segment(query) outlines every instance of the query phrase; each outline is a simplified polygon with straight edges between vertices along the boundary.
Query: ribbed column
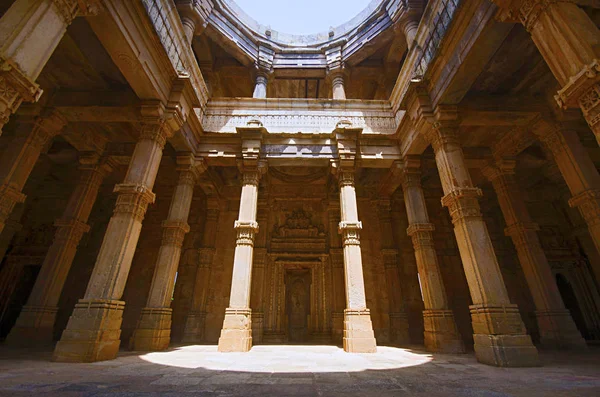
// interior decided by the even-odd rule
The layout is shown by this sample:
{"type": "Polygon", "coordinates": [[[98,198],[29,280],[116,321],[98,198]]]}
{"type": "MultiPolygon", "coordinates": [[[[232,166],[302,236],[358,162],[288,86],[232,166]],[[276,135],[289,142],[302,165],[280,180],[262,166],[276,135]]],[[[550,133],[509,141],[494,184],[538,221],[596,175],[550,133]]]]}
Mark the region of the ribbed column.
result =
{"type": "Polygon", "coordinates": [[[219,208],[217,199],[209,199],[207,203],[207,211],[202,239],[202,247],[198,249],[198,261],[196,274],[194,284],[191,306],[185,322],[184,333],[182,341],[186,343],[199,343],[204,341],[206,313],[206,305],[212,264],[214,256],[219,216],[219,208]]]}
{"type": "Polygon", "coordinates": [[[409,226],[406,233],[411,237],[420,278],[425,310],[423,311],[424,329],[424,340],[426,348],[431,351],[449,353],[464,353],[464,346],[457,328],[453,312],[449,307],[447,297],[438,262],[433,237],[434,226],[429,219],[421,182],[420,159],[409,156],[404,160],[403,181],[402,185],[409,226]]]}
{"type": "Polygon", "coordinates": [[[366,304],[365,290],[360,242],[360,232],[363,224],[359,221],[354,180],[354,169],[342,169],[338,170],[338,179],[340,191],[340,198],[341,220],[339,226],[339,232],[341,232],[344,257],[344,267],[346,298],[346,308],[344,312],[344,330],[343,347],[346,352],[363,353],[376,352],[376,344],[369,310],[366,304]]]}
{"type": "Polygon", "coordinates": [[[381,252],[384,264],[389,301],[390,335],[390,342],[397,345],[406,344],[410,342],[408,317],[405,308],[405,303],[403,300],[403,293],[401,285],[401,274],[398,261],[398,251],[395,247],[391,217],[391,204],[390,200],[383,199],[378,201],[378,211],[380,231],[380,238],[382,250],[381,252]]]}
{"type": "Polygon", "coordinates": [[[442,205],[448,208],[454,225],[454,229],[473,304],[470,308],[474,333],[475,351],[478,360],[483,363],[499,366],[528,366],[539,365],[537,350],[533,345],[522,321],[517,305],[510,302],[489,234],[481,213],[478,201],[481,190],[473,186],[458,138],[458,130],[455,111],[438,109],[437,114],[438,120],[427,136],[433,147],[442,185],[445,195],[442,199],[442,205]]]}
{"type": "Polygon", "coordinates": [[[143,124],[140,136],[131,159],[128,170],[123,183],[116,185],[114,190],[118,195],[114,213],[108,225],[84,298],[77,303],[54,353],[54,361],[77,362],[92,362],[115,358],[119,349],[122,317],[125,303],[121,300],[146,211],[149,204],[154,202],[155,196],[152,191],[166,141],[171,132],[163,121],[150,124],[143,124]]]}
{"type": "Polygon", "coordinates": [[[162,223],[163,231],[162,241],[160,247],[146,306],[142,310],[136,329],[132,337],[131,347],[138,351],[158,351],[167,349],[170,343],[171,335],[171,321],[172,315],[171,302],[177,269],[181,255],[181,250],[185,236],[189,231],[188,219],[197,175],[204,169],[204,163],[195,161],[191,155],[177,157],[179,176],[178,183],[173,194],[167,219],[162,223]]]}
{"type": "MultiPolygon", "coordinates": [[[[22,190],[44,147],[60,132],[67,122],[61,114],[55,111],[48,111],[35,119],[32,127],[26,131],[19,130],[16,135],[2,152],[0,158],[0,233],[4,229],[4,225],[16,204],[25,200],[22,190]]],[[[29,124],[23,127],[29,128],[29,124]]]]}
{"type": "Polygon", "coordinates": [[[497,196],[506,224],[505,234],[511,238],[516,248],[519,259],[536,307],[536,316],[542,345],[549,347],[584,348],[586,345],[570,315],[569,311],[565,308],[551,269],[537,235],[539,228],[531,219],[514,176],[516,162],[512,160],[501,160],[494,166],[488,166],[483,171],[484,175],[491,181],[497,196]]]}
{"type": "Polygon", "coordinates": [[[255,87],[253,93],[253,98],[257,98],[262,99],[267,98],[267,92],[268,74],[260,69],[256,74],[255,87]]]}
{"type": "Polygon", "coordinates": [[[75,256],[80,239],[89,229],[87,221],[97,197],[98,191],[105,176],[112,171],[112,166],[104,160],[100,164],[96,155],[86,157],[82,156],[80,160],[82,164],[80,180],[70,198],[62,217],[55,222],[56,230],[54,241],[49,249],[26,305],[23,308],[15,325],[7,337],[7,344],[23,346],[40,345],[48,345],[52,343],[55,319],[58,309],[57,305],[65,282],[75,256]]]}
{"type": "Polygon", "coordinates": [[[242,172],[243,182],[240,203],[239,216],[234,225],[237,233],[229,307],[226,310],[224,322],[217,349],[222,352],[244,352],[249,351],[252,345],[252,334],[250,300],[253,251],[255,236],[258,231],[258,224],[256,220],[258,197],[258,187],[261,174],[259,167],[243,167],[242,172]]]}

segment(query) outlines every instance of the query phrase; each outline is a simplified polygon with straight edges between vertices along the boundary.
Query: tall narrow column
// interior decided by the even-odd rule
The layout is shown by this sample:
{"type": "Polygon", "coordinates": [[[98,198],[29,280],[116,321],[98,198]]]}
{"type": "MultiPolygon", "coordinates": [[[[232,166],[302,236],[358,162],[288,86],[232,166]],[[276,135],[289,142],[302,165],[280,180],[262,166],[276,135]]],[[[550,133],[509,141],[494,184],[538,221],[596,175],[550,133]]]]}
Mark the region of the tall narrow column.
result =
{"type": "Polygon", "coordinates": [[[486,225],[481,214],[478,199],[481,194],[481,190],[473,186],[470,175],[466,166],[463,152],[458,139],[458,129],[457,116],[454,109],[443,109],[437,108],[435,127],[428,131],[427,136],[434,149],[436,162],[445,196],[442,199],[442,205],[448,208],[454,225],[454,229],[473,304],[470,307],[474,336],[476,358],[482,363],[499,366],[528,366],[539,365],[538,354],[523,324],[518,307],[510,302],[508,295],[486,225]]]}
{"type": "Polygon", "coordinates": [[[366,305],[366,301],[360,241],[360,232],[362,225],[358,217],[357,203],[354,182],[354,169],[340,168],[337,173],[340,192],[341,221],[339,225],[339,231],[342,236],[344,259],[346,302],[346,308],[344,312],[344,330],[343,347],[346,352],[363,353],[376,352],[376,344],[369,310],[366,305]]]}
{"type": "Polygon", "coordinates": [[[390,323],[390,342],[399,345],[410,343],[408,317],[405,308],[405,303],[403,300],[403,293],[401,285],[401,274],[398,261],[398,250],[394,248],[395,244],[391,219],[391,204],[389,199],[383,199],[378,201],[378,210],[380,230],[380,238],[387,285],[390,309],[389,311],[390,323]]]}
{"type": "Polygon", "coordinates": [[[156,199],[152,191],[166,141],[171,132],[164,121],[159,121],[154,123],[143,124],[141,133],[133,154],[123,183],[116,185],[114,190],[118,195],[114,213],[110,221],[83,299],[77,303],[54,353],[54,360],[68,362],[91,362],[116,358],[119,349],[122,317],[125,303],[121,299],[140,233],[147,206],[156,199]]]}
{"type": "Polygon", "coordinates": [[[7,337],[7,343],[13,345],[27,346],[36,345],[48,345],[52,343],[55,319],[58,309],[57,305],[65,282],[75,256],[80,239],[89,229],[87,222],[103,179],[112,169],[111,164],[105,161],[98,163],[97,155],[81,157],[81,173],[80,180],[72,194],[62,217],[55,222],[57,229],[53,243],[49,249],[26,305],[23,308],[15,325],[7,337]]]}
{"type": "Polygon", "coordinates": [[[453,312],[449,307],[435,248],[433,236],[434,226],[429,219],[421,183],[420,160],[409,155],[405,160],[402,185],[406,209],[409,222],[407,233],[412,239],[421,285],[425,308],[423,312],[424,328],[424,339],[426,348],[431,351],[449,353],[464,353],[464,346],[457,328],[453,312]]]}
{"type": "Polygon", "coordinates": [[[27,132],[18,130],[15,136],[0,155],[0,233],[3,230],[5,223],[16,204],[25,200],[22,190],[44,147],[60,132],[67,122],[61,114],[55,111],[48,111],[35,119],[32,129],[29,125],[22,126],[28,128],[27,132]]]}
{"type": "Polygon", "coordinates": [[[23,101],[35,103],[43,93],[35,81],[62,38],[66,32],[66,28],[77,14],[87,14],[97,12],[99,0],[16,0],[0,19],[0,134],[10,115],[15,112],[23,101]]]}
{"type": "Polygon", "coordinates": [[[340,235],[336,232],[339,226],[340,220],[340,206],[338,197],[333,196],[329,198],[328,216],[329,224],[329,253],[332,272],[332,307],[331,316],[332,338],[333,343],[337,344],[341,344],[343,340],[344,319],[345,297],[344,267],[343,264],[343,253],[340,235]]]}
{"type": "Polygon", "coordinates": [[[516,164],[515,160],[501,160],[494,166],[489,166],[483,169],[483,173],[492,183],[498,199],[506,224],[505,234],[511,237],[515,247],[536,307],[536,316],[542,344],[549,347],[586,347],[585,342],[572,319],[570,313],[565,308],[549,264],[537,235],[538,225],[533,222],[528,212],[514,176],[514,169],[516,164]]]}
{"type": "Polygon", "coordinates": [[[173,194],[167,219],[162,223],[163,231],[162,240],[146,305],[142,310],[136,329],[133,334],[131,346],[138,351],[158,351],[167,349],[170,343],[172,310],[170,306],[174,288],[175,276],[181,255],[181,249],[185,235],[189,232],[188,218],[193,197],[194,187],[199,172],[203,172],[204,163],[196,161],[191,155],[177,157],[179,176],[178,183],[173,194]]]}
{"type": "Polygon", "coordinates": [[[555,1],[537,0],[524,1],[508,0],[494,0],[502,9],[499,15],[501,19],[513,21],[517,18],[530,33],[535,44],[561,87],[555,97],[560,106],[581,109],[596,138],[600,143],[600,30],[584,10],[573,2],[564,0],[555,1]]]}
{"type": "Polygon", "coordinates": [[[260,69],[257,72],[256,77],[255,86],[253,94],[253,98],[258,98],[262,99],[267,98],[267,92],[268,74],[260,69]]]}
{"type": "Polygon", "coordinates": [[[202,246],[198,250],[198,261],[190,310],[186,318],[183,338],[183,342],[190,343],[196,343],[203,342],[204,338],[206,314],[206,307],[209,285],[211,269],[215,251],[215,245],[218,231],[219,207],[218,199],[214,198],[209,198],[207,202],[207,210],[202,239],[202,246]]]}
{"type": "Polygon", "coordinates": [[[237,232],[236,244],[234,258],[231,290],[229,306],[226,310],[224,322],[218,344],[218,350],[222,352],[246,352],[250,350],[252,343],[250,297],[254,242],[256,233],[258,233],[258,225],[256,221],[258,197],[258,188],[261,172],[257,164],[250,166],[244,165],[242,169],[242,176],[243,182],[240,203],[239,216],[234,226],[237,232]]]}

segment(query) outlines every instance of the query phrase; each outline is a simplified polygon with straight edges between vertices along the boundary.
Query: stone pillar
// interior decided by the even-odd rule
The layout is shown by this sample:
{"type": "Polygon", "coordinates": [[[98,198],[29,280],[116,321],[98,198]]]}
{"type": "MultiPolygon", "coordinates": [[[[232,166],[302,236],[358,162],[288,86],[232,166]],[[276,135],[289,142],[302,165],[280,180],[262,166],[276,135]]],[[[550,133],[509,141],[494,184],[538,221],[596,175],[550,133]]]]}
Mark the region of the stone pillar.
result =
{"type": "Polygon", "coordinates": [[[474,346],[477,359],[482,363],[499,366],[528,366],[539,365],[538,353],[524,327],[517,305],[510,302],[490,237],[479,207],[478,198],[482,194],[480,189],[473,186],[470,175],[466,166],[462,149],[459,142],[457,116],[454,109],[443,109],[437,108],[435,127],[427,131],[427,137],[434,149],[436,162],[445,196],[442,199],[442,205],[448,207],[454,226],[454,230],[473,303],[470,307],[474,336],[474,346]]]}
{"type": "Polygon", "coordinates": [[[183,28],[187,41],[191,45],[194,36],[201,34],[206,26],[208,17],[212,10],[212,1],[184,0],[176,0],[176,6],[181,18],[183,28]]]}
{"type": "Polygon", "coordinates": [[[162,239],[146,306],[142,310],[136,329],[132,337],[132,349],[138,351],[158,351],[167,349],[171,339],[171,321],[172,315],[171,302],[177,269],[181,255],[181,250],[185,236],[189,231],[188,218],[192,202],[195,182],[200,171],[199,165],[191,155],[177,157],[179,180],[173,194],[167,219],[162,223],[163,231],[162,239]]]}
{"type": "Polygon", "coordinates": [[[232,281],[229,307],[226,310],[224,322],[218,344],[218,351],[223,352],[248,352],[252,345],[250,298],[253,255],[253,251],[255,236],[258,231],[258,225],[256,221],[258,197],[258,188],[261,172],[258,166],[253,166],[243,166],[242,170],[243,182],[240,203],[239,216],[234,226],[237,232],[237,237],[234,258],[232,281]]]}
{"type": "Polygon", "coordinates": [[[329,252],[332,274],[332,290],[331,297],[332,306],[331,317],[332,339],[333,343],[337,344],[341,344],[343,340],[345,297],[344,272],[343,261],[343,253],[340,235],[336,232],[340,222],[340,211],[339,198],[330,196],[328,210],[329,232],[329,252]]]}
{"type": "MultiPolygon", "coordinates": [[[[265,279],[265,271],[268,253],[266,248],[267,244],[267,233],[259,233],[255,242],[253,260],[251,301],[252,317],[252,335],[254,344],[261,343],[263,339],[264,319],[264,311],[265,279]]],[[[269,211],[268,199],[264,198],[258,200],[257,222],[261,225],[268,225],[269,211]]]]}
{"type": "Polygon", "coordinates": [[[536,316],[542,345],[549,347],[574,347],[579,348],[586,347],[585,342],[572,319],[569,311],[565,308],[551,269],[536,233],[539,228],[530,217],[514,176],[514,169],[516,164],[515,160],[501,160],[494,166],[489,166],[482,170],[484,174],[491,182],[498,197],[499,202],[506,224],[505,234],[511,237],[515,247],[536,307],[536,316]]]}
{"type": "Polygon", "coordinates": [[[84,298],[77,303],[54,353],[54,360],[66,362],[91,362],[116,358],[120,343],[120,330],[125,302],[120,300],[124,289],[148,204],[153,203],[156,197],[152,191],[167,138],[172,132],[160,118],[152,123],[143,124],[140,136],[131,159],[128,170],[123,183],[116,185],[114,190],[118,195],[114,213],[108,225],[84,298]]]}
{"type": "Polygon", "coordinates": [[[354,169],[338,169],[338,179],[340,191],[340,198],[341,220],[339,226],[339,232],[342,236],[344,259],[346,302],[346,308],[344,312],[344,330],[343,347],[346,352],[363,353],[371,353],[376,351],[376,344],[369,310],[366,305],[366,301],[360,241],[360,232],[362,225],[358,218],[357,202],[354,181],[354,169]]]}
{"type": "Polygon", "coordinates": [[[58,135],[67,122],[57,111],[49,111],[36,118],[32,128],[26,132],[18,130],[15,136],[2,153],[0,157],[0,233],[4,229],[4,225],[16,204],[25,200],[22,190],[42,151],[57,133],[58,135]]]}
{"type": "MultiPolygon", "coordinates": [[[[573,197],[569,201],[570,206],[578,209],[586,223],[590,234],[599,253],[600,251],[600,176],[586,149],[582,145],[576,132],[562,123],[545,121],[534,125],[534,133],[551,153],[573,197]]],[[[598,284],[600,284],[600,270],[597,263],[593,272],[597,277],[598,284]]]]}
{"type": "Polygon", "coordinates": [[[448,301],[436,253],[433,236],[434,226],[430,221],[428,216],[425,199],[421,183],[420,159],[408,155],[404,162],[403,179],[402,184],[405,205],[409,223],[407,233],[412,239],[421,285],[425,308],[423,312],[424,328],[424,341],[427,349],[434,352],[453,353],[464,353],[464,346],[457,328],[453,312],[449,308],[448,301]]]}
{"type": "Polygon", "coordinates": [[[8,121],[10,115],[15,112],[23,101],[35,103],[43,93],[35,81],[62,38],[68,26],[77,14],[87,14],[97,12],[98,0],[16,0],[0,19],[0,135],[4,126],[8,121]]]}
{"type": "Polygon", "coordinates": [[[340,70],[338,71],[332,72],[331,80],[332,88],[332,98],[335,100],[345,100],[346,98],[344,79],[344,73],[340,70]]]}
{"type": "Polygon", "coordinates": [[[264,71],[260,70],[257,72],[255,86],[253,94],[253,98],[258,98],[262,99],[267,98],[267,91],[268,75],[264,71]]]}
{"type": "Polygon", "coordinates": [[[401,285],[401,274],[398,262],[398,250],[394,248],[395,245],[391,217],[391,202],[387,199],[383,199],[378,201],[378,209],[380,232],[380,238],[387,285],[390,309],[389,311],[390,323],[390,342],[397,345],[407,344],[410,342],[408,317],[405,310],[405,304],[403,300],[403,293],[401,285]]]}
{"type": "Polygon", "coordinates": [[[594,22],[582,8],[570,1],[562,0],[555,1],[537,0],[526,1],[504,0],[494,0],[502,8],[499,17],[512,22],[516,16],[530,33],[535,44],[562,88],[558,92],[555,97],[560,107],[580,108],[599,142],[600,136],[600,31],[594,22]]]}
{"type": "Polygon", "coordinates": [[[7,337],[7,344],[23,346],[40,345],[51,345],[53,340],[53,330],[60,297],[63,287],[75,256],[80,239],[89,229],[87,222],[102,182],[105,176],[112,171],[112,166],[107,162],[98,163],[97,155],[80,158],[81,165],[81,173],[80,180],[72,194],[62,217],[55,222],[57,229],[53,243],[49,249],[26,305],[23,308],[15,325],[7,337]]]}

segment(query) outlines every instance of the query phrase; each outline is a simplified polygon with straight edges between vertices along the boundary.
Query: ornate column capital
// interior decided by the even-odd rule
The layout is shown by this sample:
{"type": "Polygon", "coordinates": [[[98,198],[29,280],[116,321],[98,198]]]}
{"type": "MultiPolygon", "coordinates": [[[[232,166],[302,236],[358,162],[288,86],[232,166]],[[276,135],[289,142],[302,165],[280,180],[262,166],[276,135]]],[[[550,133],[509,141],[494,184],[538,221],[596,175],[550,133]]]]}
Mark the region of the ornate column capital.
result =
{"type": "Polygon", "coordinates": [[[90,230],[90,226],[87,224],[78,220],[74,219],[59,218],[54,223],[54,225],[57,229],[53,242],[62,245],[68,245],[76,247],[79,243],[83,235],[90,230]]]}
{"type": "Polygon", "coordinates": [[[595,226],[600,224],[600,190],[594,189],[588,189],[572,197],[568,202],[571,208],[578,208],[583,218],[585,219],[588,226],[595,226]]]}
{"type": "Polygon", "coordinates": [[[255,235],[258,233],[259,229],[258,223],[255,221],[242,221],[236,220],[234,224],[234,228],[237,232],[236,245],[248,245],[253,247],[254,243],[255,235]]]}
{"type": "Polygon", "coordinates": [[[431,223],[415,223],[410,225],[407,229],[407,235],[410,236],[412,241],[414,250],[418,251],[426,249],[432,249],[436,246],[434,244],[433,233],[435,226],[431,223]]]}
{"type": "Polygon", "coordinates": [[[456,188],[444,196],[441,200],[442,206],[448,207],[452,220],[453,224],[457,223],[465,218],[479,218],[482,216],[479,205],[478,200],[483,194],[480,188],[470,187],[472,188],[456,188]]]}
{"type": "Polygon", "coordinates": [[[520,223],[520,222],[509,226],[504,229],[504,234],[507,236],[512,238],[516,247],[520,244],[528,244],[525,234],[531,232],[536,232],[540,230],[539,224],[533,222],[529,223],[520,223]]]}
{"type": "Polygon", "coordinates": [[[198,35],[202,33],[207,25],[209,17],[213,8],[213,2],[209,0],[176,0],[176,6],[184,25],[188,25],[193,35],[198,35]]]}
{"type": "Polygon", "coordinates": [[[79,15],[87,16],[90,15],[97,15],[100,11],[102,6],[101,4],[101,0],[52,0],[55,7],[66,25],[70,25],[73,19],[79,15]]]}
{"type": "Polygon", "coordinates": [[[405,157],[403,161],[402,174],[402,185],[403,189],[410,187],[421,187],[421,165],[420,156],[409,155],[405,157]]]}
{"type": "Polygon", "coordinates": [[[137,221],[142,222],[148,205],[154,203],[155,199],[155,194],[146,186],[139,184],[117,184],[113,191],[118,194],[118,196],[114,211],[114,215],[123,214],[131,214],[137,221]]]}
{"type": "Polygon", "coordinates": [[[342,234],[343,242],[343,246],[354,245],[360,245],[360,231],[362,228],[362,222],[358,221],[359,222],[354,222],[340,221],[338,228],[338,233],[342,234]]]}
{"type": "Polygon", "coordinates": [[[424,131],[425,137],[433,147],[434,151],[437,151],[449,145],[459,145],[458,131],[459,123],[457,108],[453,106],[438,106],[435,110],[432,124],[432,128],[424,131]]]}
{"type": "Polygon", "coordinates": [[[172,245],[180,248],[182,247],[185,236],[189,231],[190,227],[187,222],[180,221],[176,220],[166,220],[162,222],[163,233],[162,231],[162,240],[161,245],[172,245]]]}
{"type": "Polygon", "coordinates": [[[493,182],[502,177],[511,176],[515,176],[516,160],[514,159],[508,159],[504,158],[506,159],[501,159],[492,164],[486,166],[481,169],[482,174],[491,182],[493,182]]]}

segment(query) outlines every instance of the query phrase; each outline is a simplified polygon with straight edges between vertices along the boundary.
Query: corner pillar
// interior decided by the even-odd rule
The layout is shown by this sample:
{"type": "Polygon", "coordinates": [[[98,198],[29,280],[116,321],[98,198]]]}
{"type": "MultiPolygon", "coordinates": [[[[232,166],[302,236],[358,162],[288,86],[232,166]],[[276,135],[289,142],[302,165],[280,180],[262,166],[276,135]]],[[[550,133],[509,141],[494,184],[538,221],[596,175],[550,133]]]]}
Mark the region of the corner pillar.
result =
{"type": "Polygon", "coordinates": [[[338,180],[340,192],[340,198],[341,220],[339,226],[339,232],[342,236],[344,260],[346,300],[346,308],[344,312],[344,328],[343,347],[346,352],[359,353],[371,353],[376,352],[376,344],[369,309],[367,308],[363,273],[362,256],[360,244],[360,231],[363,225],[358,219],[357,201],[354,183],[354,169],[338,169],[338,180]]]}
{"type": "Polygon", "coordinates": [[[453,312],[449,307],[435,248],[433,235],[434,225],[430,222],[427,211],[426,204],[421,182],[420,159],[410,156],[404,160],[402,185],[409,226],[406,233],[411,237],[420,278],[424,302],[423,318],[424,322],[424,338],[425,346],[429,351],[447,353],[464,353],[464,346],[457,328],[453,312]]]}
{"type": "Polygon", "coordinates": [[[162,240],[146,305],[142,310],[137,326],[132,337],[131,344],[134,351],[158,351],[167,349],[171,339],[171,321],[172,315],[171,302],[177,269],[181,255],[181,250],[185,236],[189,231],[188,219],[193,197],[194,187],[199,169],[197,162],[190,156],[178,156],[177,160],[179,175],[179,180],[173,194],[167,219],[162,223],[163,231],[162,240]]]}
{"type": "Polygon", "coordinates": [[[22,309],[15,325],[8,334],[6,343],[15,346],[48,345],[52,344],[53,338],[53,330],[60,297],[65,282],[82,236],[89,231],[88,219],[97,197],[98,191],[105,176],[111,172],[113,168],[108,162],[98,163],[97,155],[80,158],[81,165],[81,173],[80,180],[72,194],[62,217],[55,222],[57,229],[53,243],[49,249],[26,305],[22,309]]]}
{"type": "Polygon", "coordinates": [[[120,330],[125,302],[121,300],[148,205],[154,202],[155,196],[152,190],[157,174],[166,140],[172,133],[165,122],[160,108],[143,126],[123,183],[116,185],[114,190],[118,195],[114,213],[108,225],[84,298],[79,300],[55,349],[53,359],[62,362],[92,362],[116,358],[120,343],[120,330]]]}
{"type": "Polygon", "coordinates": [[[510,367],[539,365],[538,353],[526,331],[517,306],[510,302],[508,295],[486,225],[481,214],[478,199],[482,194],[481,190],[473,186],[470,175],[466,166],[463,152],[458,139],[458,124],[455,110],[438,108],[436,112],[436,121],[432,129],[428,130],[426,136],[433,146],[436,162],[445,196],[442,199],[442,205],[448,208],[451,216],[458,245],[473,304],[470,308],[474,335],[474,347],[478,361],[490,365],[510,367]]]}

